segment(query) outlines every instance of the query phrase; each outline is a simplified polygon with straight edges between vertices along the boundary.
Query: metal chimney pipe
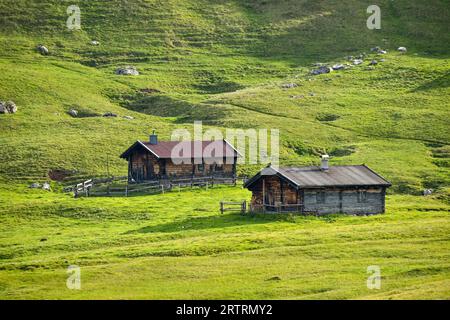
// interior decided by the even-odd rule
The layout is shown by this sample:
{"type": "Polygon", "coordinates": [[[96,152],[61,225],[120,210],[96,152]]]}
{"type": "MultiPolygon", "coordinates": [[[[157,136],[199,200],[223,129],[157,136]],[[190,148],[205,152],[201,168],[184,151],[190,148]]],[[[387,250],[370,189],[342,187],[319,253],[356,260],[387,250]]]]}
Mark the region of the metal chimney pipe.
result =
{"type": "Polygon", "coordinates": [[[327,154],[325,154],[321,156],[321,170],[325,171],[329,169],[329,163],[328,165],[329,157],[327,154]]]}
{"type": "Polygon", "coordinates": [[[149,143],[153,145],[156,145],[158,143],[158,139],[156,133],[155,135],[155,130],[152,131],[154,132],[150,135],[149,139],[149,143]]]}

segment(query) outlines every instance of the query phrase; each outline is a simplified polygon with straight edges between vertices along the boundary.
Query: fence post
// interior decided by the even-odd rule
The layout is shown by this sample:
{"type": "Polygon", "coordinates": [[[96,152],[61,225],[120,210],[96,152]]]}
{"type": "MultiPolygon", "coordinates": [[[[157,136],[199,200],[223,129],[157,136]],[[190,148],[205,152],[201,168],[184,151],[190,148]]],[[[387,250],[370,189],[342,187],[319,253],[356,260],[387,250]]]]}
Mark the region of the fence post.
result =
{"type": "Polygon", "coordinates": [[[125,196],[128,197],[128,183],[126,186],[125,192],[125,196]]]}
{"type": "Polygon", "coordinates": [[[222,215],[224,211],[224,205],[222,201],[220,203],[220,209],[222,215]]]}
{"type": "Polygon", "coordinates": [[[211,179],[211,187],[215,186],[214,185],[214,176],[212,176],[211,179]]]}

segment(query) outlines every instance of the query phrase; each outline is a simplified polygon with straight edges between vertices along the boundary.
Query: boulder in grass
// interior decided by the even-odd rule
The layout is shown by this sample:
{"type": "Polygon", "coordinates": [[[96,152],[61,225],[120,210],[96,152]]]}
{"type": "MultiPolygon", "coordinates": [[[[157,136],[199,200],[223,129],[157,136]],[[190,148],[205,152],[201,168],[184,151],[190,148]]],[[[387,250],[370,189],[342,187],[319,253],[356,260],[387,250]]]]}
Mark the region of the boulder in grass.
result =
{"type": "Polygon", "coordinates": [[[45,182],[42,186],[42,189],[48,191],[52,190],[51,189],[51,187],[49,183],[45,182]]]}
{"type": "Polygon", "coordinates": [[[73,117],[77,117],[78,115],[78,111],[74,109],[70,109],[68,112],[68,114],[72,116],[73,117]]]}
{"type": "Polygon", "coordinates": [[[96,46],[100,45],[100,42],[95,40],[92,40],[90,44],[94,46],[96,46]]]}
{"type": "Polygon", "coordinates": [[[103,117],[117,117],[117,114],[115,114],[111,112],[107,112],[103,114],[103,117]]]}
{"type": "Polygon", "coordinates": [[[127,67],[118,68],[115,73],[118,75],[132,75],[136,76],[140,74],[139,73],[136,67],[132,66],[125,66],[127,67]]]}
{"type": "Polygon", "coordinates": [[[316,75],[325,74],[329,73],[333,71],[333,69],[327,66],[323,66],[313,70],[311,72],[312,75],[316,75]]]}
{"type": "Polygon", "coordinates": [[[18,108],[17,108],[16,104],[12,101],[7,101],[5,104],[7,109],[9,113],[16,113],[18,108]]]}
{"type": "Polygon", "coordinates": [[[332,69],[335,70],[341,70],[345,69],[345,66],[342,64],[336,64],[332,66],[332,69]]]}
{"type": "Polygon", "coordinates": [[[43,45],[38,45],[37,50],[43,55],[49,55],[49,51],[48,48],[43,45]]]}
{"type": "Polygon", "coordinates": [[[6,102],[0,101],[0,114],[5,114],[12,113],[10,114],[16,113],[18,108],[17,108],[16,104],[12,101],[8,101],[6,102]]]}
{"type": "Polygon", "coordinates": [[[370,65],[374,66],[372,65],[377,65],[378,64],[377,60],[373,60],[368,64],[370,65]]]}
{"type": "Polygon", "coordinates": [[[281,87],[284,89],[289,89],[294,88],[299,86],[295,83],[286,83],[288,84],[283,84],[281,87]]]}
{"type": "Polygon", "coordinates": [[[126,115],[127,116],[123,116],[123,118],[129,120],[133,120],[134,118],[134,117],[126,115]]]}
{"type": "Polygon", "coordinates": [[[4,102],[0,101],[0,114],[5,114],[9,113],[4,102]]]}
{"type": "Polygon", "coordinates": [[[407,51],[406,47],[399,47],[397,50],[402,53],[406,53],[407,51]]]}
{"type": "Polygon", "coordinates": [[[36,182],[34,183],[33,183],[28,187],[34,189],[41,188],[41,184],[36,182]]]}
{"type": "Polygon", "coordinates": [[[363,60],[361,59],[355,59],[352,61],[354,65],[359,65],[363,63],[363,60]]]}

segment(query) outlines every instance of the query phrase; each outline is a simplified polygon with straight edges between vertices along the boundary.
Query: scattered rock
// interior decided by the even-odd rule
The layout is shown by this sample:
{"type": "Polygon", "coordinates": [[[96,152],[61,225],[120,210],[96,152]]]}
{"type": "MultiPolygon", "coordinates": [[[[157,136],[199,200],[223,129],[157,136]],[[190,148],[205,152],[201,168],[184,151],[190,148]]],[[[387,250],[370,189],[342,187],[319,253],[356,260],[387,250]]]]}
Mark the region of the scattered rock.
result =
{"type": "Polygon", "coordinates": [[[377,65],[378,64],[377,60],[373,60],[368,64],[371,65],[377,65]]]}
{"type": "Polygon", "coordinates": [[[386,61],[383,57],[383,59],[378,60],[381,62],[385,62],[386,61]]]}
{"type": "Polygon", "coordinates": [[[74,109],[70,109],[68,112],[68,114],[72,116],[73,117],[77,117],[78,115],[78,111],[74,109]]]}
{"type": "Polygon", "coordinates": [[[281,277],[277,276],[272,277],[265,280],[267,281],[280,281],[282,280],[281,277]]]}
{"type": "Polygon", "coordinates": [[[372,52],[374,52],[378,54],[386,54],[387,52],[387,51],[382,49],[378,46],[374,47],[369,50],[372,52]]]}
{"type": "Polygon", "coordinates": [[[126,115],[128,116],[124,116],[123,118],[125,119],[132,120],[135,118],[131,116],[126,115]]]}
{"type": "Polygon", "coordinates": [[[49,55],[49,51],[48,48],[43,45],[38,45],[37,50],[43,55],[49,55]]]}
{"type": "Polygon", "coordinates": [[[332,66],[332,69],[335,70],[341,70],[345,69],[345,66],[342,64],[336,64],[332,66]]]}
{"type": "Polygon", "coordinates": [[[41,188],[41,184],[36,182],[34,183],[33,183],[28,187],[31,188],[36,189],[37,188],[41,188]]]}
{"type": "Polygon", "coordinates": [[[295,83],[286,83],[288,84],[283,84],[281,87],[284,89],[289,89],[294,88],[299,86],[295,83]]]}
{"type": "Polygon", "coordinates": [[[0,114],[16,113],[18,108],[17,108],[16,104],[12,101],[8,101],[6,102],[0,101],[0,114]]]}
{"type": "Polygon", "coordinates": [[[397,50],[402,53],[406,53],[407,51],[406,47],[399,47],[397,50]]]}
{"type": "Polygon", "coordinates": [[[304,97],[304,95],[291,95],[290,98],[295,99],[303,99],[304,97]]]}
{"type": "Polygon", "coordinates": [[[45,238],[41,238],[40,241],[43,242],[47,241],[49,239],[45,238]]]}
{"type": "Polygon", "coordinates": [[[51,187],[49,183],[45,182],[42,186],[42,189],[48,191],[52,190],[51,189],[51,187]]]}
{"type": "Polygon", "coordinates": [[[355,65],[359,65],[363,63],[363,60],[361,59],[355,59],[351,62],[355,65]]]}
{"type": "Polygon", "coordinates": [[[5,102],[0,101],[0,114],[4,114],[9,113],[4,103],[5,102]]]}
{"type": "Polygon", "coordinates": [[[327,66],[323,66],[313,70],[311,72],[312,75],[316,75],[325,74],[332,72],[333,69],[327,66]]]}
{"type": "Polygon", "coordinates": [[[103,117],[117,117],[117,114],[115,114],[111,112],[107,112],[103,114],[103,117]]]}
{"type": "Polygon", "coordinates": [[[310,97],[311,96],[315,96],[315,93],[313,92],[309,92],[310,97]]]}
{"type": "Polygon", "coordinates": [[[90,44],[94,46],[96,46],[100,45],[100,42],[95,40],[92,40],[90,44]]]}
{"type": "Polygon", "coordinates": [[[428,196],[432,194],[433,192],[433,190],[431,189],[424,189],[423,191],[423,195],[426,196],[428,196]]]}
{"type": "Polygon", "coordinates": [[[117,69],[115,73],[118,75],[139,75],[139,73],[136,68],[137,67],[131,66],[125,66],[127,67],[119,68],[117,69]]]}

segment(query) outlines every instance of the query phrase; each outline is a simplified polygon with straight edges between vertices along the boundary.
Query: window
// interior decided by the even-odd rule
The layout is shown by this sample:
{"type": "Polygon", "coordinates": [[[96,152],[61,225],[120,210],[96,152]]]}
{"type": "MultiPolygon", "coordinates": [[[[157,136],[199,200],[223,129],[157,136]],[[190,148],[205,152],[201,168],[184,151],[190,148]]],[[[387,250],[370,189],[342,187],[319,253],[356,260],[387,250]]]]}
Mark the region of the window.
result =
{"type": "Polygon", "coordinates": [[[199,172],[203,172],[204,170],[204,164],[198,164],[197,167],[197,171],[199,172]]]}
{"type": "Polygon", "coordinates": [[[367,198],[367,192],[365,191],[358,191],[358,201],[359,203],[366,202],[367,198]]]}
{"type": "Polygon", "coordinates": [[[316,192],[316,202],[319,203],[325,203],[325,192],[323,191],[318,191],[320,192],[316,192]]]}

